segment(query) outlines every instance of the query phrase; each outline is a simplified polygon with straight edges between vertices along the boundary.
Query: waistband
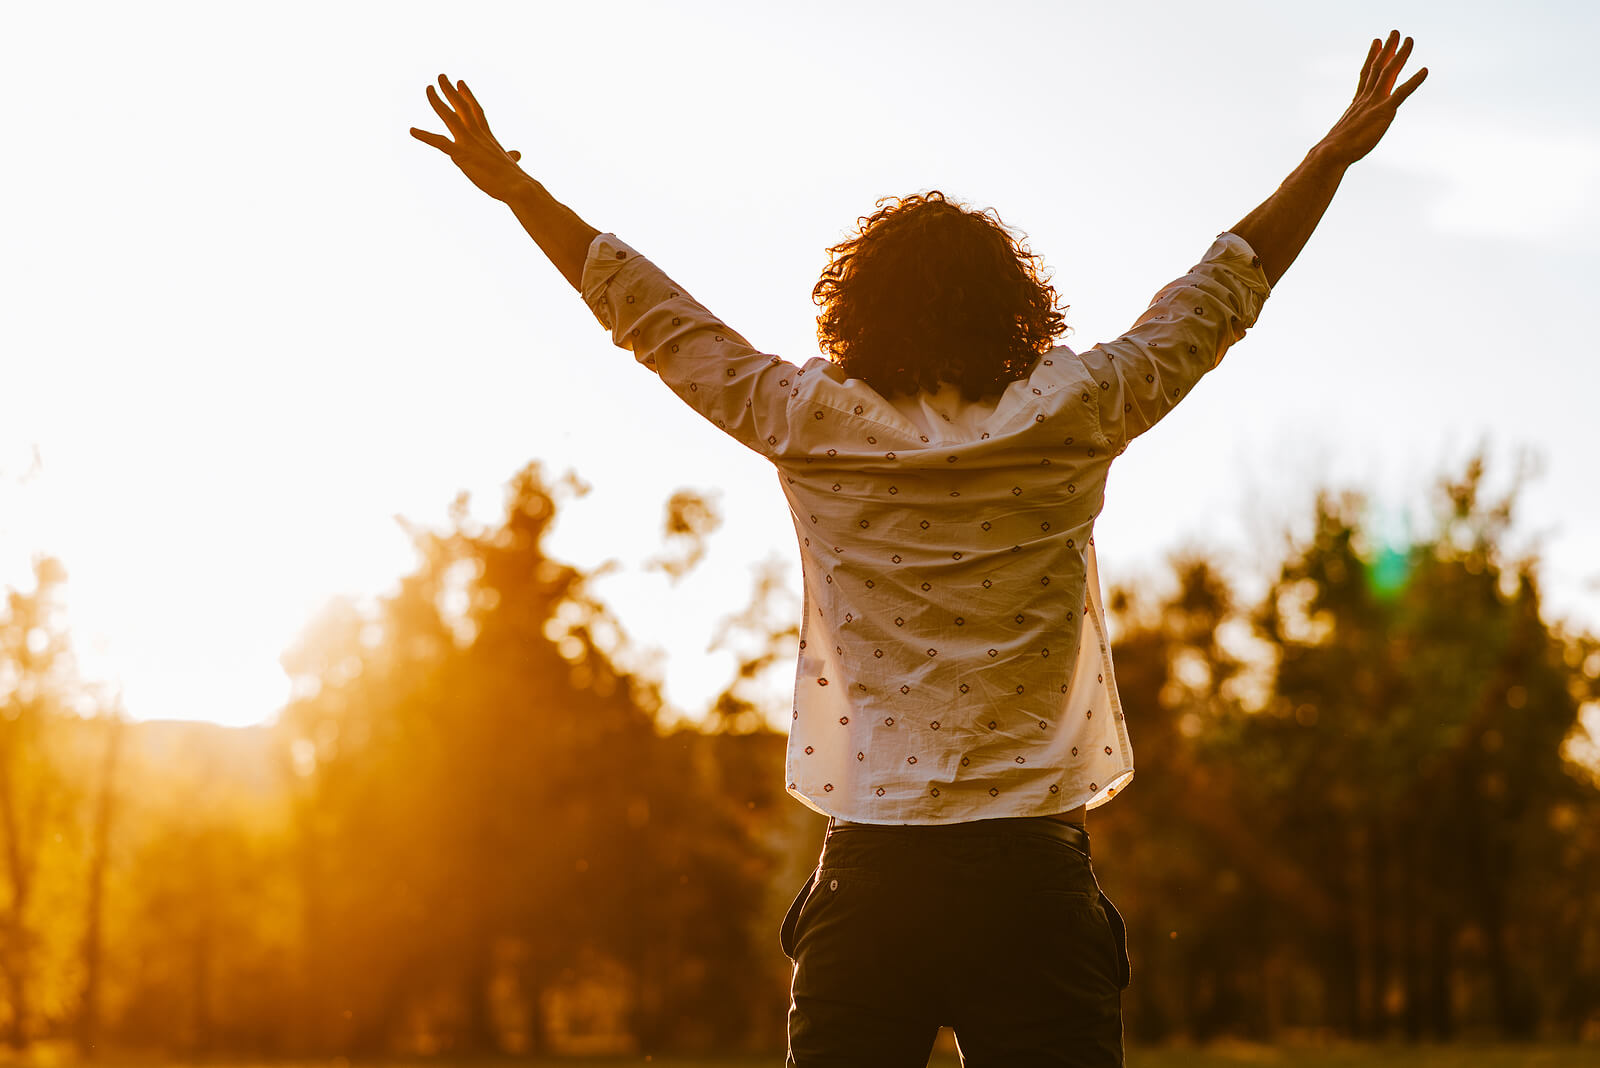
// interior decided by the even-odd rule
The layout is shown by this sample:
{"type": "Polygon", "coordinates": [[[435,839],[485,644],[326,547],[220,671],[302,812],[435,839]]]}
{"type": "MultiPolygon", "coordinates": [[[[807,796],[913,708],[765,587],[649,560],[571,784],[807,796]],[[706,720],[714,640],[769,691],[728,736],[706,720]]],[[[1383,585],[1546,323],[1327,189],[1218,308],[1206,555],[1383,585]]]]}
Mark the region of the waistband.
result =
{"type": "Polygon", "coordinates": [[[1086,856],[1090,856],[1090,844],[1088,832],[1080,826],[1045,816],[1017,817],[1005,817],[945,824],[897,824],[891,825],[858,823],[830,816],[827,834],[843,831],[900,834],[909,833],[932,836],[943,834],[1005,834],[1012,833],[1047,836],[1063,842],[1086,856]]]}

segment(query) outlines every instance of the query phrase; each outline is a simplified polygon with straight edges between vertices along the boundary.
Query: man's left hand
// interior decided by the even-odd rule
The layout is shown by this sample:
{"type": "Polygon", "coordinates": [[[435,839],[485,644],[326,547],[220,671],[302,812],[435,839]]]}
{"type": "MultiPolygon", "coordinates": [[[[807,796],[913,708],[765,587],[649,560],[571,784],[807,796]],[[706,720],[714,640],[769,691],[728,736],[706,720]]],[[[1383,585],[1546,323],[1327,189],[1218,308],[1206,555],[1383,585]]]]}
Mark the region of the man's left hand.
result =
{"type": "Polygon", "coordinates": [[[490,130],[483,111],[464,81],[458,81],[454,87],[442,73],[438,79],[444,100],[431,84],[427,89],[428,100],[455,140],[412,127],[410,132],[413,137],[444,152],[478,188],[497,200],[508,201],[514,193],[528,184],[529,178],[518,165],[521,155],[517,150],[504,150],[490,130]]]}
{"type": "Polygon", "coordinates": [[[1387,40],[1374,39],[1361,73],[1357,93],[1352,103],[1318,147],[1330,153],[1340,162],[1347,165],[1358,161],[1371,151],[1390,127],[1399,106],[1427,78],[1428,68],[1419,69],[1409,80],[1397,87],[1394,83],[1412,51],[1413,39],[1407,36],[1402,42],[1398,31],[1392,31],[1387,40]]]}

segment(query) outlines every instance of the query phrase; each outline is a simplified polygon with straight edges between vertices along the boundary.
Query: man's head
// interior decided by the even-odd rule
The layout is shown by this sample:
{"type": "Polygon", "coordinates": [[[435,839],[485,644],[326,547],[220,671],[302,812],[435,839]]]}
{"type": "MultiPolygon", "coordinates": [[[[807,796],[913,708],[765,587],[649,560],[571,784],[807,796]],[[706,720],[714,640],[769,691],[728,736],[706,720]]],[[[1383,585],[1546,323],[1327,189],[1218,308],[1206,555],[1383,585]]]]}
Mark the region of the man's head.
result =
{"type": "Polygon", "coordinates": [[[933,192],[878,200],[879,209],[849,239],[829,249],[830,260],[812,294],[819,306],[818,337],[823,349],[849,376],[863,379],[884,395],[936,390],[941,382],[957,386],[970,400],[993,394],[1023,375],[1066,328],[1054,288],[1041,278],[1039,261],[991,211],[974,212],[933,192]]]}

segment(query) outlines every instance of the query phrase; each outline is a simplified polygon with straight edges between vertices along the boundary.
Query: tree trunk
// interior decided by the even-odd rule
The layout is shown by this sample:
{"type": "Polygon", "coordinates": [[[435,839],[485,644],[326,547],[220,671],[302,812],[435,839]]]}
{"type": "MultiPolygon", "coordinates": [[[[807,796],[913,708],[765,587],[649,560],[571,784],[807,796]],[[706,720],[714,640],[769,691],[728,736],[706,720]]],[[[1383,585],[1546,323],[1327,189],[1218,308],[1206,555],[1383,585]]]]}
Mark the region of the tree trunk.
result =
{"type": "Polygon", "coordinates": [[[548,1054],[549,1039],[545,1014],[545,988],[542,978],[542,965],[532,959],[530,954],[519,981],[519,988],[523,993],[527,1010],[527,1046],[522,1055],[528,1057],[539,1057],[548,1054]]]}
{"type": "Polygon", "coordinates": [[[190,966],[193,1029],[191,1053],[203,1054],[211,1052],[213,1040],[213,1021],[211,1005],[211,947],[212,939],[208,923],[203,920],[201,930],[191,945],[190,966]]]}
{"type": "Polygon", "coordinates": [[[31,949],[26,917],[32,888],[31,867],[23,850],[17,816],[17,799],[14,795],[16,753],[11,738],[0,736],[0,832],[4,833],[5,869],[11,886],[10,905],[7,915],[0,917],[0,970],[4,975],[12,1015],[3,1040],[11,1049],[21,1052],[28,1044],[27,1024],[29,1014],[28,977],[31,949]]]}
{"type": "Polygon", "coordinates": [[[1386,1037],[1390,1024],[1387,997],[1391,966],[1389,940],[1393,899],[1390,887],[1390,851],[1388,847],[1387,831],[1380,820],[1374,820],[1368,827],[1369,880],[1369,935],[1370,939],[1367,1020],[1367,1037],[1386,1037]]]}
{"type": "Polygon", "coordinates": [[[1347,838],[1336,839],[1340,855],[1332,870],[1346,872],[1342,893],[1338,895],[1334,926],[1322,940],[1325,950],[1325,970],[1330,1006],[1329,1023],[1346,1036],[1359,1036],[1361,1031],[1360,1010],[1360,928],[1358,912],[1360,899],[1358,873],[1352,873],[1352,861],[1361,854],[1347,838]]]}
{"type": "Polygon", "coordinates": [[[114,786],[124,725],[119,712],[112,710],[105,714],[109,719],[107,744],[101,769],[100,786],[92,831],[91,855],[89,859],[86,929],[83,945],[84,977],[75,1037],[80,1057],[95,1057],[98,1036],[104,890],[109,860],[110,829],[116,796],[114,786]]]}
{"type": "Polygon", "coordinates": [[[5,1038],[5,1043],[15,1051],[20,1052],[26,1049],[28,1038],[25,1024],[28,1016],[28,992],[25,978],[20,969],[8,966],[6,975],[8,995],[11,1003],[12,1014],[5,1038]]]}
{"type": "Polygon", "coordinates": [[[495,1054],[500,1052],[498,1028],[494,1017],[491,996],[491,985],[493,977],[493,954],[490,936],[480,935],[469,955],[462,978],[463,988],[461,992],[467,1009],[466,1025],[457,1048],[470,1054],[495,1054]]]}
{"type": "Polygon", "coordinates": [[[1400,855],[1400,885],[1399,898],[1401,906],[1399,925],[1403,980],[1405,989],[1404,1028],[1406,1039],[1413,1043],[1420,1041],[1424,1031],[1424,997],[1422,959],[1425,954],[1425,936],[1422,927],[1423,910],[1419,906],[1420,886],[1417,873],[1419,843],[1415,825],[1407,823],[1404,839],[1405,846],[1400,855]]]}
{"type": "Polygon", "coordinates": [[[1448,919],[1438,911],[1434,911],[1430,926],[1430,941],[1428,985],[1428,1013],[1432,1037],[1439,1042],[1451,1041],[1454,1033],[1450,983],[1453,968],[1452,929],[1448,919]]]}
{"type": "Polygon", "coordinates": [[[1498,1037],[1503,1040],[1528,1037],[1527,1014],[1518,1002],[1515,980],[1506,946],[1506,874],[1509,870],[1508,858],[1497,842],[1484,842],[1485,866],[1477,883],[1477,912],[1485,937],[1486,963],[1489,973],[1498,1037]]]}
{"type": "Polygon", "coordinates": [[[300,1007],[289,1038],[291,1046],[301,1055],[323,1052],[338,1046],[337,1035],[328,1018],[330,998],[327,990],[329,969],[325,934],[329,926],[325,919],[324,885],[319,858],[319,844],[314,828],[311,803],[302,797],[294,800],[295,868],[299,886],[299,933],[301,949],[297,994],[300,1007]]]}

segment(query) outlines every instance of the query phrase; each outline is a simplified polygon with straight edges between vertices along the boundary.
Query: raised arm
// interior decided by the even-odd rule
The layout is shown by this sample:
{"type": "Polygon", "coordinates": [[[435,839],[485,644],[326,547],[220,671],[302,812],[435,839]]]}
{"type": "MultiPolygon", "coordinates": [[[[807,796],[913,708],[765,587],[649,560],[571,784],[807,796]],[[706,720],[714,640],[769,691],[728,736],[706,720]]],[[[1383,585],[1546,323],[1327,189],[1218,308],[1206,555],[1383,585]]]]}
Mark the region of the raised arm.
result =
{"type": "Polygon", "coordinates": [[[583,266],[589,247],[599,232],[554,198],[543,186],[519,168],[520,152],[503,148],[489,129],[484,112],[463,80],[453,86],[442,73],[438,79],[444,100],[430,84],[427,91],[428,100],[456,141],[412,127],[411,136],[444,152],[480,190],[508,205],[524,228],[567,281],[581,293],[583,266]]]}
{"type": "Polygon", "coordinates": [[[1424,80],[1428,71],[1424,67],[1398,88],[1393,86],[1411,51],[1414,42],[1393,30],[1386,41],[1373,40],[1363,67],[1354,101],[1326,136],[1311,151],[1274,194],[1232,228],[1232,232],[1245,240],[1260,258],[1269,283],[1274,286],[1301,251],[1326,210],[1347,168],[1372,150],[1389,127],[1399,106],[1424,80]]]}
{"type": "Polygon", "coordinates": [[[508,205],[524,228],[610,332],[616,345],[633,351],[637,361],[652,370],[689,405],[740,443],[770,458],[804,449],[826,419],[839,414],[814,397],[835,385],[821,367],[805,382],[806,370],[755,348],[646,258],[612,234],[598,232],[519,168],[520,152],[504,149],[490,130],[482,108],[464,81],[452,83],[441,73],[437,87],[427,87],[428,100],[455,140],[412,127],[411,136],[445,153],[480,190],[508,205]],[[809,401],[809,419],[798,433],[790,419],[791,403],[809,401]]]}

